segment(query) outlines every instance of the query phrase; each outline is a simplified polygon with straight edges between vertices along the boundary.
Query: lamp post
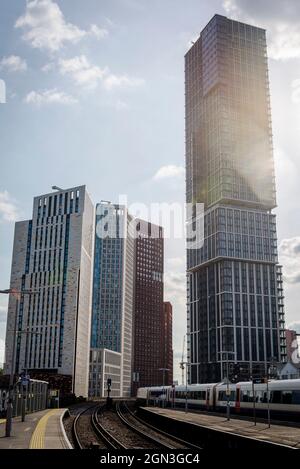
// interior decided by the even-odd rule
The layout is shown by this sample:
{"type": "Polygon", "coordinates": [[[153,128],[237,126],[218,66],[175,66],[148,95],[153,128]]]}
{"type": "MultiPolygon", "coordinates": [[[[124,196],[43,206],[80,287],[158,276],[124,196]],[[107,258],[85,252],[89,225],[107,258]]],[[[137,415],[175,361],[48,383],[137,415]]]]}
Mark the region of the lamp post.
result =
{"type": "Polygon", "coordinates": [[[229,422],[230,418],[230,395],[231,395],[229,383],[230,383],[229,378],[229,355],[233,355],[235,358],[235,352],[233,351],[221,351],[217,353],[220,353],[221,355],[221,366],[222,380],[223,378],[223,371],[222,367],[223,363],[222,364],[223,360],[222,358],[224,353],[226,356],[226,372],[227,378],[226,376],[227,386],[226,392],[227,400],[227,419],[229,422]]]}
{"type": "Polygon", "coordinates": [[[25,294],[30,295],[36,293],[31,290],[18,290],[13,288],[9,288],[11,289],[0,290],[0,294],[12,294],[16,299],[16,306],[14,328],[12,332],[13,334],[12,352],[10,372],[9,387],[8,400],[6,420],[5,434],[6,438],[11,436],[12,423],[13,409],[13,396],[14,376],[15,372],[16,346],[16,340],[18,320],[18,316],[20,300],[20,297],[25,294]]]}
{"type": "Polygon", "coordinates": [[[190,364],[187,360],[186,362],[182,362],[182,365],[185,366],[186,373],[185,384],[185,413],[189,412],[188,411],[188,367],[190,364]]]}
{"type": "Polygon", "coordinates": [[[250,378],[252,382],[252,386],[253,402],[253,414],[254,424],[256,427],[257,422],[256,421],[256,403],[255,386],[255,381],[253,376],[250,377],[250,378]]]}
{"type": "Polygon", "coordinates": [[[165,407],[165,372],[170,371],[170,369],[168,368],[161,368],[158,370],[163,372],[163,396],[162,407],[165,407]]]}
{"type": "Polygon", "coordinates": [[[190,363],[186,362],[186,385],[185,402],[185,413],[188,413],[188,368],[189,364],[190,363]]]}
{"type": "Polygon", "coordinates": [[[268,372],[266,380],[267,388],[267,403],[268,423],[268,427],[269,429],[271,425],[270,412],[270,400],[269,383],[269,379],[273,378],[277,376],[277,367],[275,363],[276,362],[276,358],[272,357],[270,365],[268,369],[268,372]]]}

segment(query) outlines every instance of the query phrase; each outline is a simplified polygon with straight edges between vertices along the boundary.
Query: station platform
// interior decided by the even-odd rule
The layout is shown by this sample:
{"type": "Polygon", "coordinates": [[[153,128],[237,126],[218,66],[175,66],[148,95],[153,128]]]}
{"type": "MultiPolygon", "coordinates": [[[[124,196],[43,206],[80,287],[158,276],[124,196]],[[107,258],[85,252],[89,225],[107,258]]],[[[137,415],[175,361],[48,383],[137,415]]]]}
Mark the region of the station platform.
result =
{"type": "Polygon", "coordinates": [[[62,425],[62,417],[66,409],[48,409],[43,411],[27,414],[24,422],[21,421],[21,417],[17,417],[13,419],[12,430],[12,434],[10,438],[5,437],[5,421],[3,418],[0,422],[0,450],[3,449],[71,449],[62,425]]]}
{"type": "Polygon", "coordinates": [[[188,424],[195,425],[199,428],[213,431],[228,435],[232,434],[232,438],[241,437],[246,440],[256,440],[257,442],[279,446],[294,449],[300,449],[300,428],[288,426],[271,424],[270,429],[266,423],[258,423],[255,426],[252,421],[235,418],[228,421],[224,413],[220,416],[189,412],[171,409],[167,409],[151,407],[142,407],[142,411],[155,414],[166,419],[170,419],[188,424]]]}

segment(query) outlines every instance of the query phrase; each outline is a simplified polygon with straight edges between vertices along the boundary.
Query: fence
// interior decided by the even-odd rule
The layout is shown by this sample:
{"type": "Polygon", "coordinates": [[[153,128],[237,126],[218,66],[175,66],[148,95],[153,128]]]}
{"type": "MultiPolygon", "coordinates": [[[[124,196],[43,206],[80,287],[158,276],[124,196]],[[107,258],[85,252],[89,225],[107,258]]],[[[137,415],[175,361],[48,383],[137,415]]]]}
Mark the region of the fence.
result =
{"type": "MultiPolygon", "coordinates": [[[[48,383],[44,381],[30,380],[29,384],[22,389],[21,383],[17,383],[14,388],[13,399],[13,417],[21,415],[22,409],[22,400],[26,399],[25,400],[26,406],[26,413],[30,413],[46,409],[48,405],[48,383]]],[[[8,389],[0,389],[0,416],[4,417],[6,413],[8,397],[8,389]]]]}

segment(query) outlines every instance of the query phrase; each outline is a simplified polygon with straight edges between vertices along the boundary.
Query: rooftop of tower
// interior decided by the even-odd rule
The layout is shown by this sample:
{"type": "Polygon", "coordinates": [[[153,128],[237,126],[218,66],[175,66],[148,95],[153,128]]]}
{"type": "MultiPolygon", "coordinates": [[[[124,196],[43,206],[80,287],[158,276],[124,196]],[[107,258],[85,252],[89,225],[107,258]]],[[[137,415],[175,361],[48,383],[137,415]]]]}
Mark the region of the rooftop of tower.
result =
{"type": "Polygon", "coordinates": [[[189,52],[202,36],[205,31],[210,25],[213,22],[218,19],[220,20],[224,20],[230,21],[237,24],[246,25],[249,27],[257,29],[266,32],[266,29],[262,28],[263,27],[256,26],[243,22],[230,18],[227,17],[223,15],[217,14],[215,14],[202,29],[197,40],[195,41],[191,41],[192,43],[191,47],[188,50],[185,55],[187,55],[189,52]]]}

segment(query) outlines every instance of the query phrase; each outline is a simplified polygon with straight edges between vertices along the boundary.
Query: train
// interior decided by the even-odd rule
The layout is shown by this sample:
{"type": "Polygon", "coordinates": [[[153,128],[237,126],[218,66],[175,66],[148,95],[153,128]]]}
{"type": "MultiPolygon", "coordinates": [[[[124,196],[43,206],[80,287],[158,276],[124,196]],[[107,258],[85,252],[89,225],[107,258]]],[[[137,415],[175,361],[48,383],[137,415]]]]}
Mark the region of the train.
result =
{"type": "Polygon", "coordinates": [[[294,379],[290,380],[271,380],[254,385],[252,381],[234,383],[217,383],[170,386],[142,387],[137,390],[137,405],[153,405],[173,408],[178,407],[184,407],[187,405],[189,409],[210,411],[215,412],[225,412],[229,403],[231,412],[240,415],[253,415],[254,407],[257,416],[266,417],[269,409],[272,414],[272,418],[281,420],[294,421],[300,421],[300,379],[294,379]]]}

